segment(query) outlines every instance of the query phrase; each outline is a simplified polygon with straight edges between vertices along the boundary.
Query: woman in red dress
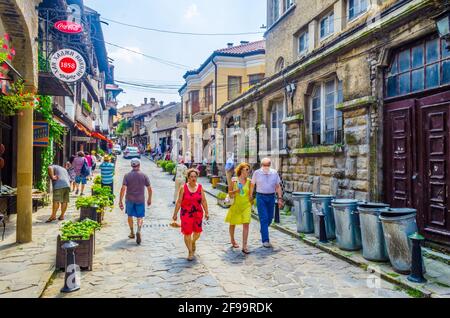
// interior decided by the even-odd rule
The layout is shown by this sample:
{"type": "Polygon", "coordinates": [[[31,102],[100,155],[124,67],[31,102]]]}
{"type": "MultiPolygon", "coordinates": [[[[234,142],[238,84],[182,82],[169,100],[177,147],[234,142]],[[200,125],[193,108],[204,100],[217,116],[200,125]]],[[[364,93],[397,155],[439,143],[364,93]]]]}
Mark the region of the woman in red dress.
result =
{"type": "Polygon", "coordinates": [[[209,217],[208,207],[206,197],[202,185],[197,183],[197,179],[200,173],[195,169],[191,169],[187,171],[188,183],[181,188],[179,193],[178,198],[173,216],[173,220],[176,222],[178,218],[178,213],[181,207],[181,231],[184,236],[184,240],[189,253],[188,258],[189,262],[193,260],[196,249],[196,243],[202,232],[203,216],[207,221],[209,217]]]}

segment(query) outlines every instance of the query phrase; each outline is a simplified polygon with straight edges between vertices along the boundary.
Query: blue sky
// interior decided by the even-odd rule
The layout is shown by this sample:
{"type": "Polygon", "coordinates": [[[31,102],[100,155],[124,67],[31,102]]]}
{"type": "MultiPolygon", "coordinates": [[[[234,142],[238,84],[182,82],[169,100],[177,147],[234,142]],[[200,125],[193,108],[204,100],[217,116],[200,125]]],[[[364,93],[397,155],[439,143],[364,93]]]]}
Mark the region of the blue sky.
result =
{"type": "MultiPolygon", "coordinates": [[[[260,26],[266,23],[266,0],[153,0],[84,0],[85,4],[97,11],[105,18],[136,25],[152,28],[195,33],[228,33],[257,32],[261,31],[260,26]]],[[[253,41],[262,39],[262,34],[231,36],[192,36],[165,34],[131,28],[109,22],[109,26],[104,25],[103,29],[106,41],[146,54],[195,68],[205,61],[214,50],[225,47],[228,42],[238,43],[244,40],[253,41]]],[[[147,82],[158,84],[183,84],[182,77],[186,70],[171,67],[157,62],[142,56],[107,45],[108,55],[115,60],[116,72],[116,80],[147,82]]],[[[140,105],[145,97],[149,98],[153,97],[164,102],[179,101],[180,97],[176,94],[165,94],[125,87],[126,94],[119,95],[119,107],[129,103],[140,105]]]]}

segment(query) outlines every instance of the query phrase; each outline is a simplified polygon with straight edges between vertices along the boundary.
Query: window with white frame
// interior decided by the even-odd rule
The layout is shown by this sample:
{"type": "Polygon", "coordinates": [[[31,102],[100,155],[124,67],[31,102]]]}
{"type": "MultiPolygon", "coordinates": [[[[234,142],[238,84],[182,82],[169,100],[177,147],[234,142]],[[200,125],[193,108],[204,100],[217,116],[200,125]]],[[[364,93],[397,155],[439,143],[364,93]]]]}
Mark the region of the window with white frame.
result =
{"type": "Polygon", "coordinates": [[[286,11],[291,7],[294,5],[294,0],[284,0],[284,11],[286,11]]]}
{"type": "Polygon", "coordinates": [[[308,46],[309,38],[308,31],[304,31],[298,38],[298,53],[301,55],[306,54],[308,50],[308,46]]]}
{"type": "Polygon", "coordinates": [[[336,110],[336,105],[343,102],[342,86],[342,82],[335,79],[333,79],[317,84],[313,91],[310,102],[310,123],[311,141],[313,145],[330,145],[340,143],[343,141],[343,119],[341,111],[336,110]]]}
{"type": "Polygon", "coordinates": [[[270,128],[271,126],[271,151],[278,150],[283,150],[286,146],[286,129],[283,123],[285,116],[285,107],[283,101],[279,101],[274,103],[271,109],[270,117],[271,123],[270,128]]]}
{"type": "Polygon", "coordinates": [[[277,21],[280,16],[280,4],[279,0],[272,0],[272,15],[273,23],[277,21]]]}
{"type": "Polygon", "coordinates": [[[368,8],[368,1],[370,0],[348,0],[348,19],[351,20],[355,18],[365,12],[368,8]]]}
{"type": "Polygon", "coordinates": [[[331,13],[322,18],[320,22],[320,39],[321,39],[325,38],[334,33],[334,12],[331,12],[331,13]]]}

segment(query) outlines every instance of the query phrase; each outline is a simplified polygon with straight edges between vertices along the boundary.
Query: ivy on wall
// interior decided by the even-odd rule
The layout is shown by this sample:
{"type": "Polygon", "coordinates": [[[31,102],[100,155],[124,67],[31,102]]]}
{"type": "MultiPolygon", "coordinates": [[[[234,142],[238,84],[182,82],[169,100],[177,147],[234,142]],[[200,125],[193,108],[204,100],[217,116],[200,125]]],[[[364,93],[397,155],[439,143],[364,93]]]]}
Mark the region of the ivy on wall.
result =
{"type": "Polygon", "coordinates": [[[54,163],[55,153],[55,146],[62,148],[63,138],[65,134],[65,129],[59,123],[54,120],[53,115],[53,105],[52,100],[50,96],[41,96],[37,97],[38,103],[36,108],[36,112],[40,113],[45,121],[49,123],[49,144],[47,148],[42,152],[41,157],[41,168],[40,179],[36,187],[41,191],[46,192],[48,189],[48,182],[49,178],[48,173],[48,166],[54,163]]]}

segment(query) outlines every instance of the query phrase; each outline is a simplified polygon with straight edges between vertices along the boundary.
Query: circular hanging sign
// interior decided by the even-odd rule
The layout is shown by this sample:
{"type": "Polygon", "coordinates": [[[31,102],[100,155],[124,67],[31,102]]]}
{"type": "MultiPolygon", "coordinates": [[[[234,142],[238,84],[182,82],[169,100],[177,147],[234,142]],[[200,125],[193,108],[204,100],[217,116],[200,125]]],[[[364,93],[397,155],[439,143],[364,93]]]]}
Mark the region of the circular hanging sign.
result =
{"type": "Polygon", "coordinates": [[[72,34],[76,34],[81,33],[83,29],[82,25],[74,22],[66,21],[59,21],[55,23],[54,26],[58,31],[65,33],[72,34]]]}
{"type": "Polygon", "coordinates": [[[63,49],[56,52],[51,56],[50,60],[50,64],[53,75],[62,81],[71,83],[79,80],[85,75],[86,71],[86,64],[85,60],[82,55],[78,52],[74,50],[70,49],[63,49]]]}

